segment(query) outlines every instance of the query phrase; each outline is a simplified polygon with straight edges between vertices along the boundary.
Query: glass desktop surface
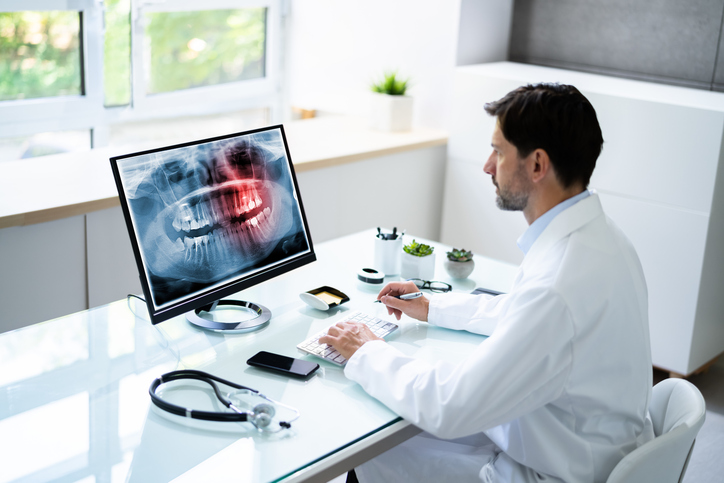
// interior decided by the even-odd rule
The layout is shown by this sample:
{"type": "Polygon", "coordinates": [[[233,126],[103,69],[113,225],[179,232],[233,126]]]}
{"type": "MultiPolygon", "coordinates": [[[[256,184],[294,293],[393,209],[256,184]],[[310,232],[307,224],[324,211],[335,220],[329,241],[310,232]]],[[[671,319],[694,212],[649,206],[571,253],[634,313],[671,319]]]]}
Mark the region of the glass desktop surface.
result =
{"type": "MultiPolygon", "coordinates": [[[[350,444],[399,421],[399,417],[345,377],[342,368],[297,352],[296,344],[356,309],[392,321],[381,304],[373,304],[378,289],[368,289],[357,282],[355,273],[373,259],[374,234],[371,230],[317,245],[318,261],[231,297],[265,305],[272,310],[272,321],[266,328],[252,333],[227,335],[197,329],[180,316],[154,326],[147,321],[144,303],[124,300],[0,335],[0,483],[12,481],[207,481],[226,480],[257,482],[283,481],[350,444]],[[276,400],[299,409],[301,416],[289,430],[273,434],[259,433],[250,423],[222,423],[191,420],[162,412],[152,404],[147,390],[154,378],[175,369],[198,369],[255,389],[276,400]],[[261,349],[321,363],[318,372],[307,380],[292,379],[248,366],[245,361],[261,349]],[[325,313],[304,305],[298,294],[327,284],[346,293],[351,301],[325,313]]],[[[430,326],[403,318],[400,329],[387,340],[403,352],[425,359],[459,361],[485,338],[479,336],[430,326]]],[[[437,279],[452,283],[455,290],[469,292],[478,285],[506,292],[512,283],[515,270],[513,266],[476,256],[476,270],[468,281],[449,280],[442,267],[442,256],[438,256],[437,279]]],[[[208,390],[194,382],[167,386],[162,393],[172,402],[195,409],[222,410],[208,390]]],[[[434,243],[441,252],[449,247],[434,243]]]]}

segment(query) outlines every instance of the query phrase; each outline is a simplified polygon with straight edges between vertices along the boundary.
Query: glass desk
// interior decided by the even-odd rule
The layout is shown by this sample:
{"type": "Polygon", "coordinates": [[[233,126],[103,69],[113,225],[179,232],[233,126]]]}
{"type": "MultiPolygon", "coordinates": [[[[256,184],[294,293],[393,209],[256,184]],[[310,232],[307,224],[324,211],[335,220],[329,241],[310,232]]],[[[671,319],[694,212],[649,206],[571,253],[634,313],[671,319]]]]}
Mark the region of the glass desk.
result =
{"type": "MultiPolygon", "coordinates": [[[[296,344],[342,317],[347,311],[358,310],[392,321],[381,304],[373,304],[378,290],[365,287],[355,278],[358,269],[372,265],[375,231],[369,230],[315,246],[319,261],[238,294],[235,298],[261,303],[272,310],[272,321],[265,329],[245,334],[224,335],[196,329],[181,316],[152,327],[140,300],[124,300],[0,335],[0,481],[166,482],[209,481],[271,482],[326,481],[420,432],[344,377],[343,369],[320,360],[320,369],[308,380],[291,379],[247,366],[245,361],[260,350],[317,361],[296,351],[296,344]],[[148,389],[153,379],[170,370],[196,368],[255,389],[300,411],[301,416],[289,430],[271,434],[258,432],[250,423],[203,422],[166,414],[151,404],[148,389]],[[298,294],[327,284],[348,294],[350,302],[324,313],[304,305],[298,294]]],[[[404,352],[431,360],[462,360],[484,337],[429,326],[403,317],[401,328],[387,340],[404,352]]],[[[442,267],[446,246],[426,240],[437,249],[436,279],[451,283],[456,291],[471,292],[477,285],[505,292],[511,287],[516,267],[476,255],[476,268],[469,280],[450,280],[442,267]]],[[[195,409],[222,410],[196,382],[188,382],[183,404],[195,409]]],[[[167,395],[172,402],[175,388],[171,387],[167,395]]]]}

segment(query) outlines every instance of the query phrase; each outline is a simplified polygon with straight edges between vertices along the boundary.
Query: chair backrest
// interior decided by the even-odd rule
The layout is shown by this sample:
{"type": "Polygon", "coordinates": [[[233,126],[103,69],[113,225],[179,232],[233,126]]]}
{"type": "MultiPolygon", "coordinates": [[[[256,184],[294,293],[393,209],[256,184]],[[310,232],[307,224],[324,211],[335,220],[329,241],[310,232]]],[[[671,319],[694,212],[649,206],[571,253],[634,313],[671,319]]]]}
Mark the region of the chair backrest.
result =
{"type": "Polygon", "coordinates": [[[704,422],[705,416],[705,403],[702,395],[694,385],[683,379],[666,379],[653,387],[649,411],[653,423],[655,438],[630,453],[619,462],[607,480],[608,483],[643,483],[647,482],[668,483],[677,483],[681,481],[686,470],[696,436],[704,422]]]}

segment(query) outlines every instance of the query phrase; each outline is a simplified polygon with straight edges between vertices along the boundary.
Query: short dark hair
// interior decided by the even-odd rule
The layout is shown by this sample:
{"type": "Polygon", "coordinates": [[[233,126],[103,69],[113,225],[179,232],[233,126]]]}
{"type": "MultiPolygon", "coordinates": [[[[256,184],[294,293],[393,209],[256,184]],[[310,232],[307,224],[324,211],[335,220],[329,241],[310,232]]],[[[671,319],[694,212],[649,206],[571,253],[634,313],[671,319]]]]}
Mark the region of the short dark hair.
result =
{"type": "Polygon", "coordinates": [[[484,107],[487,113],[497,117],[500,128],[505,138],[516,147],[521,157],[525,157],[538,148],[545,150],[549,157],[559,180],[564,187],[568,188],[578,182],[587,188],[598,157],[602,149],[603,139],[595,110],[587,98],[574,87],[569,85],[541,83],[519,87],[497,101],[487,103],[484,107]]]}

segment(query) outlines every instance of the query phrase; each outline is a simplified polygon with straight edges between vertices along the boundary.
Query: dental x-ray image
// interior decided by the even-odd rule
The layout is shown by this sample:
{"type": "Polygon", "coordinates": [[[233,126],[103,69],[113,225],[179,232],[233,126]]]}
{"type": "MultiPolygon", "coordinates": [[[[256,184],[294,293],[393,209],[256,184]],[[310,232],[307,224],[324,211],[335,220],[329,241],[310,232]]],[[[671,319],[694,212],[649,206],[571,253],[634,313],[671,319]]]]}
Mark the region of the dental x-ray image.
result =
{"type": "Polygon", "coordinates": [[[281,131],[277,128],[223,139],[137,155],[118,160],[118,168],[154,305],[159,308],[264,270],[310,249],[281,131]]]}

